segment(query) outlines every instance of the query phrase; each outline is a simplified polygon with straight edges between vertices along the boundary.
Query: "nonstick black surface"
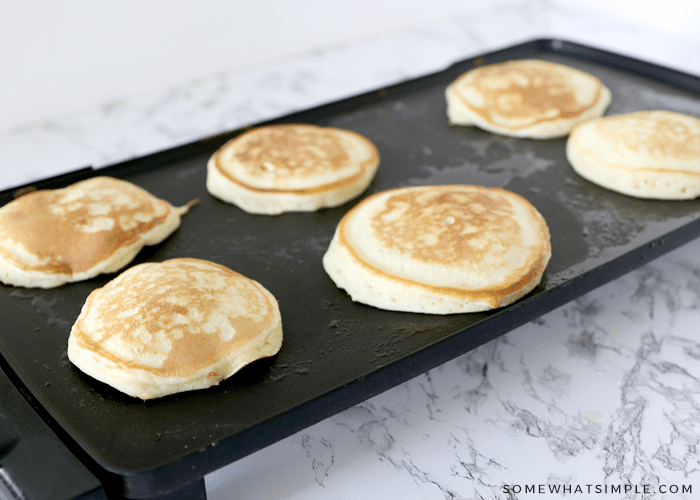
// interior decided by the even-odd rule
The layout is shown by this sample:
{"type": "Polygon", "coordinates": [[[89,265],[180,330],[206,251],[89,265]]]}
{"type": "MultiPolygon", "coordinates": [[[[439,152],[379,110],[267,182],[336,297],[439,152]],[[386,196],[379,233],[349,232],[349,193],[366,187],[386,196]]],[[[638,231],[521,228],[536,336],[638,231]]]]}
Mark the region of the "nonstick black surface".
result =
{"type": "MultiPolygon", "coordinates": [[[[553,255],[541,285],[522,301],[496,312],[442,316],[389,312],[354,303],[326,277],[320,262],[340,218],[355,203],[313,213],[255,216],[212,198],[205,189],[206,161],[212,153],[238,131],[93,172],[89,169],[41,183],[39,187],[59,187],[96,172],[124,178],[179,206],[197,197],[201,201],[183,219],[182,226],[164,243],[144,250],[133,263],[187,256],[216,261],[262,283],[278,298],[283,319],[284,345],[276,357],[255,362],[216,387],[142,403],[80,373],[66,358],[66,344],[70,329],[89,293],[115,276],[111,275],[50,290],[33,290],[0,286],[0,308],[3,320],[0,343],[4,361],[33,404],[83,459],[122,484],[127,497],[144,497],[194,481],[205,474],[370,397],[495,338],[697,236],[700,231],[699,201],[654,201],[633,199],[598,187],[575,175],[564,155],[565,138],[541,141],[507,138],[468,127],[448,126],[443,91],[451,81],[474,65],[527,57],[545,58],[585,70],[599,77],[612,90],[613,100],[608,115],[643,109],[669,109],[700,117],[700,79],[657,66],[567,42],[538,40],[461,62],[446,71],[275,120],[337,126],[359,132],[374,142],[381,155],[380,171],[366,194],[400,186],[446,183],[478,184],[512,189],[532,202],[547,220],[552,236],[553,255]]],[[[1,200],[4,205],[12,196],[8,191],[1,200]]]]}

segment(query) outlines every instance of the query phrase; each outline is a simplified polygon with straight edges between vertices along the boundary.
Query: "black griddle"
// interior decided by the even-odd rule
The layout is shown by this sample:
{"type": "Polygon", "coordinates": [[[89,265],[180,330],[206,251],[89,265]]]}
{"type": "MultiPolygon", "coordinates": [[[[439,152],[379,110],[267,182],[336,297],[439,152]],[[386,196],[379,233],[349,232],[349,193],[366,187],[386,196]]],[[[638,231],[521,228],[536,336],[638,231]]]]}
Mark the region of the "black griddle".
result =
{"type": "MultiPolygon", "coordinates": [[[[211,197],[205,189],[206,161],[217,148],[243,130],[237,130],[98,170],[88,168],[33,184],[37,188],[56,188],[99,173],[129,180],[178,206],[198,197],[201,202],[184,217],[180,228],[166,241],[139,254],[133,264],[185,256],[213,260],[262,283],[278,298],[283,319],[284,345],[277,356],[251,364],[216,387],[145,402],[127,396],[82,374],[67,360],[66,345],[70,328],[88,294],[114,277],[108,275],[46,291],[0,286],[2,368],[45,422],[104,485],[111,498],[193,498],[204,495],[204,475],[403,382],[530,321],[700,235],[700,201],[659,201],[634,199],[593,185],[573,172],[565,157],[565,139],[537,140],[507,138],[469,127],[452,127],[447,124],[444,90],[457,76],[476,65],[533,57],[563,63],[595,74],[612,90],[613,99],[607,115],[644,109],[669,109],[700,117],[700,78],[572,42],[546,39],[529,42],[462,61],[441,72],[262,123],[303,122],[347,128],[363,134],[377,145],[382,162],[374,182],[362,197],[343,206],[314,212],[255,217],[211,197]],[[400,185],[467,183],[506,188],[524,196],[545,216],[552,235],[553,255],[540,286],[518,303],[493,312],[443,316],[390,312],[355,303],[327,277],[320,262],[340,218],[364,196],[400,185]]],[[[0,193],[2,205],[12,199],[15,189],[0,193]]]]}

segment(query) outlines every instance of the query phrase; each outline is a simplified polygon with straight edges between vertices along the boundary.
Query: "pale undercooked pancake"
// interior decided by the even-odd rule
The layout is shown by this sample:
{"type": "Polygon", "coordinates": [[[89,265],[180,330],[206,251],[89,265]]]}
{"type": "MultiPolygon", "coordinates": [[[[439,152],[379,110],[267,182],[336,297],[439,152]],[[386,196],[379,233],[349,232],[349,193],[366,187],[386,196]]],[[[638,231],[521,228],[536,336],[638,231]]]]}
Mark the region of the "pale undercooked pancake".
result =
{"type": "Polygon", "coordinates": [[[597,119],[576,126],[567,141],[567,157],[574,170],[583,177],[605,188],[635,197],[657,199],[692,199],[700,196],[700,119],[680,113],[661,110],[653,110],[621,114],[597,119]]]}
{"type": "Polygon", "coordinates": [[[373,143],[363,136],[349,130],[305,124],[287,124],[261,127],[248,131],[226,143],[209,159],[206,184],[208,190],[213,196],[235,205],[250,213],[271,215],[295,211],[314,211],[321,208],[337,206],[360,195],[368,186],[374,177],[379,164],[379,154],[373,143]]]}
{"type": "Polygon", "coordinates": [[[282,342],[282,329],[280,312],[274,296],[259,283],[218,264],[200,259],[180,258],[157,263],[143,263],[126,270],[103,287],[95,290],[89,295],[71,331],[68,343],[68,357],[81,371],[131,396],[146,400],[180,392],[206,388],[217,384],[254,360],[277,354],[282,342]]]}
{"type": "Polygon", "coordinates": [[[550,233],[544,218],[527,200],[507,190],[466,185],[443,185],[399,188],[378,193],[363,200],[341,219],[323,260],[324,269],[339,288],[344,289],[353,300],[383,309],[436,314],[446,314],[483,311],[507,305],[522,297],[538,285],[551,255],[550,233]]]}
{"type": "Polygon", "coordinates": [[[0,209],[0,281],[6,284],[30,288],[51,288],[70,282],[86,280],[102,273],[115,272],[128,264],[144,246],[160,243],[180,226],[180,218],[192,204],[176,208],[134,184],[113,178],[101,176],[88,179],[61,189],[35,191],[17,198],[0,209]]]}
{"type": "Polygon", "coordinates": [[[447,88],[446,93],[448,120],[455,125],[472,125],[498,134],[526,138],[544,139],[566,136],[574,125],[583,121],[603,115],[611,101],[611,92],[598,78],[586,72],[564,65],[543,60],[523,59],[481,66],[464,73],[447,88]]]}

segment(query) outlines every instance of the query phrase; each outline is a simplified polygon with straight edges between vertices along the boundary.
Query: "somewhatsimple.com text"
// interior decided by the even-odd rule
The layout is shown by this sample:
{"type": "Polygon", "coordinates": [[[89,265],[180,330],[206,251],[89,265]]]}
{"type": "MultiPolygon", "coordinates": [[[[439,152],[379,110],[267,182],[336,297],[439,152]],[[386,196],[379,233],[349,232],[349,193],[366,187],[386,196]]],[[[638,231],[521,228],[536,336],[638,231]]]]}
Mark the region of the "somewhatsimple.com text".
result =
{"type": "Polygon", "coordinates": [[[692,485],[659,485],[641,484],[637,485],[629,484],[585,484],[581,485],[559,484],[511,484],[502,486],[502,492],[506,494],[557,494],[561,495],[596,494],[652,494],[657,493],[664,494],[668,493],[675,494],[692,494],[692,485]]]}

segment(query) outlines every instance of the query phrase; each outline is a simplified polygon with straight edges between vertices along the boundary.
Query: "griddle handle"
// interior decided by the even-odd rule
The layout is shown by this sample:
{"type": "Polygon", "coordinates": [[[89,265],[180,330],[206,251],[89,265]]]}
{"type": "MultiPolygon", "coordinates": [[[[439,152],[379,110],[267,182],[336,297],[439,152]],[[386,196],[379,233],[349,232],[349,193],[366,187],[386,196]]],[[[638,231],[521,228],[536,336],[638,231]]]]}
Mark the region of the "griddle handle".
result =
{"type": "Polygon", "coordinates": [[[163,496],[159,496],[154,498],[149,498],[149,500],[207,500],[207,497],[205,484],[205,480],[203,478],[199,480],[182,487],[177,490],[163,496]]]}
{"type": "Polygon", "coordinates": [[[71,500],[79,498],[85,500],[108,500],[100,482],[68,449],[34,410],[10,380],[4,371],[0,368],[0,490],[5,498],[12,498],[18,500],[71,500]]]}

